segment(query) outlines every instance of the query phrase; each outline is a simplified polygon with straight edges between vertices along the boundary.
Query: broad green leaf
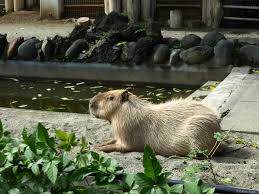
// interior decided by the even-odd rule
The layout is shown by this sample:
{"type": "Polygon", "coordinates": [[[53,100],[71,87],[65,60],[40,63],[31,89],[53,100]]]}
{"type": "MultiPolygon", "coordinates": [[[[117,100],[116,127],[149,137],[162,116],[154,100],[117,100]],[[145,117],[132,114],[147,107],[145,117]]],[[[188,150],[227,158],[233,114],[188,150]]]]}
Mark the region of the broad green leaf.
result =
{"type": "Polygon", "coordinates": [[[65,132],[61,130],[57,130],[59,129],[55,130],[55,133],[58,138],[62,141],[68,141],[69,135],[65,132]]]}
{"type": "Polygon", "coordinates": [[[47,173],[47,176],[50,181],[54,184],[55,184],[57,177],[58,173],[58,169],[57,169],[56,165],[51,162],[51,163],[46,173],[47,173]]]}
{"type": "Polygon", "coordinates": [[[131,173],[127,174],[126,174],[124,178],[124,182],[131,188],[132,188],[135,182],[135,176],[137,175],[133,174],[129,174],[131,173]]]}
{"type": "Polygon", "coordinates": [[[160,187],[154,186],[156,187],[147,187],[142,189],[140,193],[141,194],[167,194],[168,192],[167,193],[166,189],[160,187]]]}
{"type": "Polygon", "coordinates": [[[10,151],[9,153],[6,153],[6,157],[7,161],[12,162],[13,160],[13,155],[10,151]]]}
{"type": "Polygon", "coordinates": [[[63,168],[67,167],[71,161],[70,160],[68,157],[67,152],[63,152],[62,155],[62,164],[63,168]]]}
{"type": "Polygon", "coordinates": [[[12,170],[13,174],[17,174],[16,173],[18,169],[18,166],[13,166],[12,170]]]}
{"type": "Polygon", "coordinates": [[[218,142],[222,141],[223,137],[222,138],[222,133],[218,132],[216,132],[214,133],[214,137],[218,142]]]}
{"type": "Polygon", "coordinates": [[[173,185],[170,189],[170,193],[173,194],[181,194],[183,191],[183,184],[175,184],[177,185],[173,185]]]}
{"type": "Polygon", "coordinates": [[[75,146],[77,145],[76,138],[76,137],[75,133],[73,133],[69,135],[69,141],[70,145],[75,146]]]}
{"type": "Polygon", "coordinates": [[[191,194],[202,194],[201,186],[196,182],[185,181],[184,184],[184,191],[191,194]]]}
{"type": "Polygon", "coordinates": [[[75,170],[77,168],[73,165],[69,166],[64,169],[64,172],[70,172],[75,170]]]}
{"type": "Polygon", "coordinates": [[[206,194],[214,194],[215,192],[215,188],[207,188],[202,191],[202,192],[206,194]]]}
{"type": "Polygon", "coordinates": [[[28,140],[28,136],[27,129],[25,127],[22,132],[22,137],[25,142],[29,141],[28,140]]]}
{"type": "Polygon", "coordinates": [[[43,168],[42,169],[44,173],[45,171],[45,174],[48,170],[51,164],[51,162],[48,162],[43,164],[43,168]]]}
{"type": "Polygon", "coordinates": [[[40,141],[46,143],[47,143],[47,141],[49,138],[48,132],[46,128],[40,123],[39,122],[37,129],[37,136],[39,140],[40,141]]]}
{"type": "Polygon", "coordinates": [[[140,186],[141,187],[151,187],[155,184],[153,180],[149,177],[148,177],[143,173],[137,173],[135,177],[136,184],[140,186]]]}
{"type": "Polygon", "coordinates": [[[37,152],[36,147],[36,137],[37,139],[36,131],[33,133],[28,137],[27,141],[24,142],[30,147],[30,148],[32,152],[36,153],[37,152]]]}
{"type": "Polygon", "coordinates": [[[144,172],[146,176],[152,178],[155,182],[157,179],[162,170],[162,168],[154,153],[150,147],[146,145],[144,151],[143,162],[144,172]]]}
{"type": "Polygon", "coordinates": [[[153,189],[152,187],[151,194],[167,194],[167,193],[166,189],[165,189],[161,187],[154,187],[153,189]]]}
{"type": "Polygon", "coordinates": [[[0,122],[0,140],[3,136],[3,125],[1,119],[0,122]]]}
{"type": "Polygon", "coordinates": [[[9,189],[8,194],[19,194],[20,193],[19,189],[15,188],[14,188],[10,190],[9,189]]]}
{"type": "Polygon", "coordinates": [[[40,172],[39,167],[37,163],[36,163],[34,164],[33,164],[31,169],[32,169],[33,174],[37,175],[36,176],[40,174],[40,172]]]}
{"type": "Polygon", "coordinates": [[[27,160],[32,160],[34,158],[34,154],[29,147],[26,147],[26,149],[24,153],[24,157],[25,156],[27,160]]]}

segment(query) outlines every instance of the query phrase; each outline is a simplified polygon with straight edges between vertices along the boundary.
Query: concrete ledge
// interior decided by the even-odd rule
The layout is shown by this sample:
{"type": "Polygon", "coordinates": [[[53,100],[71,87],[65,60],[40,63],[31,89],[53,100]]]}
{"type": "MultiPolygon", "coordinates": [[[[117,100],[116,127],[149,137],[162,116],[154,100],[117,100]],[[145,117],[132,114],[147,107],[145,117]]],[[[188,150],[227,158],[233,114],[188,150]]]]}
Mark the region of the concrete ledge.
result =
{"type": "Polygon", "coordinates": [[[240,96],[243,86],[243,80],[249,75],[251,68],[249,67],[241,67],[237,68],[233,68],[231,72],[226,78],[226,79],[217,86],[216,90],[210,93],[203,101],[206,105],[207,104],[212,107],[220,113],[220,114],[231,108],[236,102],[240,96]]]}
{"type": "Polygon", "coordinates": [[[131,67],[123,65],[115,65],[100,63],[70,63],[48,62],[22,61],[0,61],[0,76],[13,77],[35,78],[58,79],[72,79],[94,81],[94,80],[112,82],[137,82],[142,83],[165,84],[195,86],[199,86],[210,80],[222,81],[231,71],[232,66],[229,66],[220,68],[210,69],[203,65],[190,66],[185,64],[178,68],[173,67],[169,70],[164,70],[158,67],[154,68],[149,68],[145,66],[135,66],[131,67]]]}

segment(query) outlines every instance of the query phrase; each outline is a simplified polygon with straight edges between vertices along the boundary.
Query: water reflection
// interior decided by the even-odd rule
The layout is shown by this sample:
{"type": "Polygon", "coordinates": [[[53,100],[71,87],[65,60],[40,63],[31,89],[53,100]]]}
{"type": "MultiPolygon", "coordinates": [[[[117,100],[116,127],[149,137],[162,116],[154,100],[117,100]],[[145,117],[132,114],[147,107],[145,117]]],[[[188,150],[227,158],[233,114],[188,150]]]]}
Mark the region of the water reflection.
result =
{"type": "Polygon", "coordinates": [[[155,103],[163,102],[173,97],[185,97],[191,94],[194,91],[189,89],[169,88],[164,88],[153,86],[140,86],[132,84],[124,84],[108,85],[97,82],[95,83],[90,83],[79,81],[69,81],[69,82],[57,80],[36,80],[38,81],[21,80],[14,78],[2,79],[0,81],[0,107],[6,107],[26,109],[41,110],[64,112],[84,113],[88,113],[88,105],[89,99],[99,92],[103,92],[109,90],[129,87],[129,86],[134,88],[134,93],[143,98],[150,100],[155,103]]]}

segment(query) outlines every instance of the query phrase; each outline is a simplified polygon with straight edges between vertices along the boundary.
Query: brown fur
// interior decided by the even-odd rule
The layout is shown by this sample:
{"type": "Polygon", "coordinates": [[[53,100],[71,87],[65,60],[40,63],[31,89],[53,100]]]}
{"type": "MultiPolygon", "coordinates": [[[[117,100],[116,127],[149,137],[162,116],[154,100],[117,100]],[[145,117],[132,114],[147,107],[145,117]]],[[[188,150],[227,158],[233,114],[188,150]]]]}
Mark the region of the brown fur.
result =
{"type": "Polygon", "coordinates": [[[169,102],[158,104],[154,104],[139,98],[126,90],[115,90],[102,93],[97,95],[91,99],[89,107],[92,114],[98,118],[107,120],[111,123],[113,130],[113,135],[114,139],[97,147],[97,149],[106,152],[111,152],[115,151],[124,152],[137,151],[142,152],[145,145],[149,145],[153,149],[155,153],[165,156],[177,155],[182,156],[188,155],[193,149],[206,150],[211,151],[216,142],[213,136],[215,132],[220,131],[220,126],[218,117],[211,109],[200,103],[192,100],[181,99],[168,101],[169,102]]]}

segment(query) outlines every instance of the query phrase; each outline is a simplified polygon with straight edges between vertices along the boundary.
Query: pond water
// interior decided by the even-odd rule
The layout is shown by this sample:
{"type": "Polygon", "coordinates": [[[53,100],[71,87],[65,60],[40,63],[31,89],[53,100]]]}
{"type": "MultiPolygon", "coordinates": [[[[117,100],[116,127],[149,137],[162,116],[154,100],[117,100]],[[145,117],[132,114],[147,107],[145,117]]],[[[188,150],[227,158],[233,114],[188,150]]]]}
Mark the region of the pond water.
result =
{"type": "Polygon", "coordinates": [[[166,88],[155,86],[145,86],[129,84],[109,84],[109,85],[97,82],[93,83],[89,83],[81,81],[70,81],[48,80],[21,80],[14,78],[0,78],[0,107],[4,107],[26,109],[41,110],[61,112],[88,113],[88,107],[89,99],[99,92],[103,92],[108,90],[125,88],[129,86],[133,88],[134,94],[147,99],[155,103],[163,102],[174,97],[182,97],[184,98],[190,95],[195,90],[191,89],[182,89],[171,87],[166,88]]]}

